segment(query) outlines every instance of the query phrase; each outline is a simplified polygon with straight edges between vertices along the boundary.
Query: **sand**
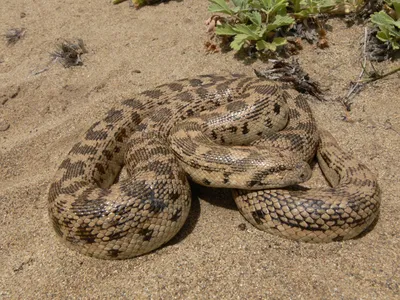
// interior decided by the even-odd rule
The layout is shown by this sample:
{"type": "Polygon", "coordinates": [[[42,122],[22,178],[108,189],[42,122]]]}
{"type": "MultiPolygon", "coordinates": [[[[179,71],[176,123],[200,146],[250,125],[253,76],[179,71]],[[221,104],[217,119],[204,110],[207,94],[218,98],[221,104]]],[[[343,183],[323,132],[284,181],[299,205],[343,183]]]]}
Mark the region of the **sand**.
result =
{"type": "MultiPolygon", "coordinates": [[[[347,27],[341,19],[329,20],[333,30],[328,33],[329,48],[322,50],[306,44],[297,58],[306,71],[326,88],[327,103],[309,98],[319,125],[331,131],[345,149],[352,152],[376,173],[383,193],[381,212],[378,222],[368,233],[357,239],[320,245],[293,242],[257,230],[244,220],[227,193],[194,186],[193,208],[185,228],[168,245],[147,255],[124,261],[104,261],[83,256],[68,249],[57,240],[47,215],[47,191],[56,169],[71,147],[88,127],[119,101],[141,91],[172,80],[207,73],[234,72],[253,74],[253,69],[265,68],[266,64],[258,60],[246,62],[236,59],[233,52],[206,54],[203,43],[207,40],[205,21],[209,16],[206,0],[176,1],[136,10],[129,8],[127,2],[114,7],[108,1],[40,1],[2,0],[0,32],[4,33],[11,27],[26,27],[25,37],[13,46],[7,46],[3,40],[0,44],[0,246],[0,299],[7,299],[253,299],[400,299],[400,183],[400,119],[399,74],[371,83],[355,98],[351,111],[347,113],[336,97],[346,95],[350,82],[360,74],[360,41],[363,36],[363,26],[347,27]],[[89,52],[82,56],[85,65],[66,69],[60,63],[49,64],[49,55],[61,40],[83,38],[89,52]],[[34,75],[48,66],[48,70],[34,75]]],[[[317,167],[311,184],[325,184],[317,167]]],[[[376,64],[378,69],[387,70],[396,67],[396,62],[376,64]]]]}

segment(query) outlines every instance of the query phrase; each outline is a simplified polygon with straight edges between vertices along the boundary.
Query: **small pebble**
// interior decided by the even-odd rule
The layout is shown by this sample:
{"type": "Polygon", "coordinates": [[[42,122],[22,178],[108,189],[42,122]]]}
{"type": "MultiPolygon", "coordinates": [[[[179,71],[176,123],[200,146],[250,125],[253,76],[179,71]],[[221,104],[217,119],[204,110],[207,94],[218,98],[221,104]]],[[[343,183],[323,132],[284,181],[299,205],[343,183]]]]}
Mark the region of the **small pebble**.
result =
{"type": "Polygon", "coordinates": [[[243,231],[246,230],[247,227],[245,223],[242,223],[238,225],[239,230],[243,231]]]}
{"type": "Polygon", "coordinates": [[[6,123],[5,121],[0,119],[0,131],[5,131],[9,129],[10,125],[11,124],[6,123]]]}

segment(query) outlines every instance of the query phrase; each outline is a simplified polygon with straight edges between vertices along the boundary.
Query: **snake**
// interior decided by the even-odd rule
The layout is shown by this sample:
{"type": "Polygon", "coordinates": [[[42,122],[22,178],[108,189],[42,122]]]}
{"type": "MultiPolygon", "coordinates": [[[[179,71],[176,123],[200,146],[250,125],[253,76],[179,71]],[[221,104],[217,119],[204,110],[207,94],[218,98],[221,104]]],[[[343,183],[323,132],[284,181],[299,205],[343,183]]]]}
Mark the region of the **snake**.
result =
{"type": "Polygon", "coordinates": [[[179,232],[189,215],[191,203],[190,180],[204,186],[231,189],[236,204],[241,214],[258,229],[293,240],[319,243],[345,240],[355,237],[365,230],[378,216],[380,204],[380,190],[375,175],[351,154],[341,149],[331,134],[323,129],[318,129],[310,107],[304,96],[287,85],[241,74],[211,74],[178,80],[147,90],[121,102],[107,112],[103,119],[94,123],[72,148],[61,163],[49,188],[48,209],[50,219],[57,236],[66,246],[85,255],[102,259],[124,259],[146,254],[164,245],[179,232]],[[308,189],[300,185],[311,177],[312,171],[309,163],[316,157],[324,175],[332,186],[308,189]]]}

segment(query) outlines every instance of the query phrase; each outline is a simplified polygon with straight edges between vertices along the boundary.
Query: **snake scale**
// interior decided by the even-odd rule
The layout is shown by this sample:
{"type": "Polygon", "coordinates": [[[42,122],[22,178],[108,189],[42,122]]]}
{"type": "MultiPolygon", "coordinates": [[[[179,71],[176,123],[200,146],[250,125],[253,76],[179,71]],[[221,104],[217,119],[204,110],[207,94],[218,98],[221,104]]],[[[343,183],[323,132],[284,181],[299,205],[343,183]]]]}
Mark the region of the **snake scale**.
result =
{"type": "Polygon", "coordinates": [[[67,246],[89,256],[105,259],[124,259],[150,252],[170,240],[182,227],[190,211],[191,199],[188,177],[204,186],[232,188],[235,201],[242,215],[259,229],[295,240],[317,242],[338,241],[354,237],[368,227],[378,214],[380,203],[380,190],[374,175],[362,164],[341,149],[329,133],[317,128],[309,106],[302,96],[286,86],[243,75],[205,75],[194,78],[179,80],[141,93],[133,98],[122,101],[119,106],[108,111],[104,119],[93,124],[78,143],[74,145],[60,166],[49,191],[49,215],[56,233],[67,246]],[[333,187],[307,190],[293,187],[281,189],[307,181],[311,175],[310,163],[316,152],[321,169],[333,187]],[[122,179],[119,175],[124,165],[129,175],[122,179]]]}

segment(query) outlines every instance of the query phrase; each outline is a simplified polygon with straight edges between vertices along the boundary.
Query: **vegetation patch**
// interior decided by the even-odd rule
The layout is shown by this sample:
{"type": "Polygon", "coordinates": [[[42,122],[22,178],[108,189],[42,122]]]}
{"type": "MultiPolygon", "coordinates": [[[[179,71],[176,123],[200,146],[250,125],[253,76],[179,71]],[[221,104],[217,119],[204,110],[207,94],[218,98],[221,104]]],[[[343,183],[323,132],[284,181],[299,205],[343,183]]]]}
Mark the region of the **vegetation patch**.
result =
{"type": "MultiPolygon", "coordinates": [[[[299,45],[297,38],[305,39],[310,42],[316,42],[319,47],[323,48],[329,46],[326,36],[326,20],[332,16],[342,15],[355,19],[370,19],[373,25],[379,27],[375,37],[382,43],[386,44],[389,51],[395,51],[399,49],[400,35],[400,0],[390,0],[385,3],[378,0],[371,0],[366,2],[362,0],[226,0],[209,0],[210,4],[209,9],[213,14],[207,22],[209,27],[208,31],[217,36],[222,49],[227,49],[226,44],[231,49],[238,51],[247,50],[260,53],[274,53],[290,44],[299,45]]],[[[212,43],[208,42],[208,48],[215,51],[217,47],[212,43]]]]}

